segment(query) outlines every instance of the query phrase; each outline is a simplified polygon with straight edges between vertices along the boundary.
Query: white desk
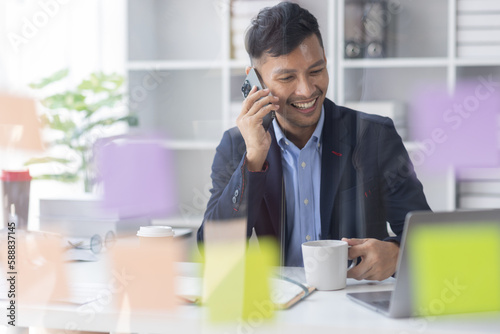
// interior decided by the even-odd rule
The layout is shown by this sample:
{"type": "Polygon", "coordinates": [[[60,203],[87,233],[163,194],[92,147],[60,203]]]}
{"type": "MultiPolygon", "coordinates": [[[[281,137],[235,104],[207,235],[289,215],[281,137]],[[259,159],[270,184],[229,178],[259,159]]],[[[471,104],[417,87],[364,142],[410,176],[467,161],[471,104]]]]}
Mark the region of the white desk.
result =
{"type": "MultiPolygon", "coordinates": [[[[434,318],[398,319],[390,319],[356,304],[346,297],[346,293],[356,291],[390,290],[393,286],[394,281],[392,278],[380,283],[360,282],[349,279],[347,288],[343,290],[326,292],[317,291],[290,309],[277,312],[276,317],[273,321],[263,323],[258,317],[247,322],[224,325],[210,325],[207,320],[206,308],[192,305],[182,305],[174,312],[150,312],[131,315],[127,312],[118,313],[112,309],[111,304],[100,303],[92,306],[80,306],[67,304],[51,305],[44,307],[23,307],[18,310],[17,325],[23,327],[40,327],[60,329],[128,333],[213,333],[222,334],[243,333],[247,334],[260,333],[396,333],[500,333],[500,314],[490,314],[443,316],[434,318]]],[[[103,263],[70,263],[74,278],[91,276],[94,282],[105,282],[107,278],[96,271],[103,263]]],[[[183,275],[196,275],[199,265],[191,263],[179,263],[183,275]]],[[[299,275],[303,275],[302,268],[295,268],[299,275]]],[[[1,301],[2,309],[6,303],[1,301]]]]}

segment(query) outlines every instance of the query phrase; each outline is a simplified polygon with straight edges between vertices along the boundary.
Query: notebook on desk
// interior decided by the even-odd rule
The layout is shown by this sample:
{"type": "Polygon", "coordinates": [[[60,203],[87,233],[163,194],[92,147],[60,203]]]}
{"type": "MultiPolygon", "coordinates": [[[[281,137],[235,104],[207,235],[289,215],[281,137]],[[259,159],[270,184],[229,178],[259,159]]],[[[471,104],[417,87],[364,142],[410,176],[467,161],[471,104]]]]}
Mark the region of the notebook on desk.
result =
{"type": "Polygon", "coordinates": [[[407,214],[398,261],[395,287],[393,291],[365,292],[346,294],[350,299],[371,309],[393,318],[488,311],[500,311],[500,209],[490,210],[443,212],[438,213],[426,212],[416,212],[407,214]]]}

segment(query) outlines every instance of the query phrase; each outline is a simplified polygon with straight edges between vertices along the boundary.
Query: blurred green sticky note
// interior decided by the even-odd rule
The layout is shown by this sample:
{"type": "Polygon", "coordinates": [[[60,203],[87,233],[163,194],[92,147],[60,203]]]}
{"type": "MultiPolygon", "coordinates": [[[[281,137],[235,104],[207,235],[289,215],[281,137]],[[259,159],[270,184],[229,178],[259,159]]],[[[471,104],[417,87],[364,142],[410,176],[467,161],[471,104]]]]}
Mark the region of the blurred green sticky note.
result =
{"type": "MultiPolygon", "coordinates": [[[[221,323],[248,321],[259,323],[274,316],[275,304],[271,301],[270,284],[270,279],[273,268],[278,262],[278,249],[275,240],[260,239],[258,245],[247,245],[246,239],[234,238],[234,234],[229,240],[224,238],[210,241],[205,243],[204,252],[205,256],[204,269],[203,302],[207,307],[210,322],[221,323]]],[[[211,234],[210,230],[217,227],[207,225],[207,231],[211,234]]]]}
{"type": "Polygon", "coordinates": [[[427,316],[462,313],[490,311],[500,311],[500,227],[498,223],[480,222],[472,222],[468,224],[459,223],[454,226],[430,225],[415,226],[408,238],[408,245],[411,275],[412,279],[414,309],[418,315],[427,316]]]}
{"type": "Polygon", "coordinates": [[[249,247],[247,250],[245,272],[245,282],[243,312],[242,319],[250,321],[261,321],[272,318],[274,314],[275,306],[271,300],[270,291],[270,279],[273,267],[277,266],[279,256],[277,243],[271,239],[260,238],[258,247],[249,247]]]}
{"type": "Polygon", "coordinates": [[[241,317],[243,305],[244,282],[245,268],[245,243],[231,242],[222,242],[222,243],[205,248],[205,266],[203,293],[203,303],[207,305],[209,312],[209,319],[213,322],[225,322],[234,321],[241,317]]]}

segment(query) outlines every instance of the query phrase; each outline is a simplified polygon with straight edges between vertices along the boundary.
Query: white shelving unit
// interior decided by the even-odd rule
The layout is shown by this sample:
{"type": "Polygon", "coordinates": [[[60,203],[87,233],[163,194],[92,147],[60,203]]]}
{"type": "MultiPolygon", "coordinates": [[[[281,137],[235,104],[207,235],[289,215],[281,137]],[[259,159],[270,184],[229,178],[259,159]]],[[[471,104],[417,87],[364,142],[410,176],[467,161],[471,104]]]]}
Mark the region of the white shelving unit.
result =
{"type": "MultiPolygon", "coordinates": [[[[199,221],[204,211],[210,185],[210,169],[216,147],[224,130],[234,125],[242,98],[240,88],[248,61],[231,58],[231,1],[181,0],[128,0],[128,45],[127,66],[131,104],[139,112],[140,128],[147,130],[156,130],[168,135],[170,139],[165,144],[176,152],[180,200],[178,216],[187,221],[199,221]]],[[[344,59],[344,12],[346,0],[301,0],[297,2],[309,10],[318,18],[327,56],[330,85],[327,96],[341,106],[348,101],[395,101],[406,104],[419,85],[438,83],[444,84],[452,91],[457,81],[487,74],[500,75],[500,59],[487,58],[467,59],[456,57],[456,20],[457,0],[398,0],[400,7],[391,14],[392,48],[390,57],[373,59],[344,59]]],[[[453,210],[456,204],[455,177],[452,169],[441,175],[416,169],[423,182],[431,207],[435,210],[453,210]]],[[[407,144],[409,150],[419,149],[418,143],[407,144]]]]}

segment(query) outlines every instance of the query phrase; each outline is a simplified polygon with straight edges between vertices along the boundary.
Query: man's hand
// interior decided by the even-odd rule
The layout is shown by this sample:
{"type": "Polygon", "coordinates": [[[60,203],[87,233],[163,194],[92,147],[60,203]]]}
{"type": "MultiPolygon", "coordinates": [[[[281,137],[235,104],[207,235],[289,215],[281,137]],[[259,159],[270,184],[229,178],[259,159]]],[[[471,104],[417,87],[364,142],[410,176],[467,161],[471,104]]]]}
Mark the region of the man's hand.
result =
{"type": "Polygon", "coordinates": [[[354,278],[358,280],[364,279],[371,280],[383,280],[389,277],[395,273],[399,251],[399,246],[392,242],[382,241],[375,239],[368,238],[366,239],[351,239],[343,238],[342,240],[347,242],[350,247],[348,253],[348,259],[354,259],[360,256],[363,261],[348,271],[347,276],[349,278],[354,278]]]}
{"type": "Polygon", "coordinates": [[[267,89],[256,91],[256,87],[254,86],[245,100],[242,105],[242,109],[236,121],[238,127],[245,141],[247,153],[246,157],[249,171],[261,171],[269,150],[272,141],[269,132],[265,131],[262,125],[263,121],[263,117],[273,110],[277,110],[280,106],[276,104],[280,98],[273,96],[268,96],[269,90],[267,89]]]}

